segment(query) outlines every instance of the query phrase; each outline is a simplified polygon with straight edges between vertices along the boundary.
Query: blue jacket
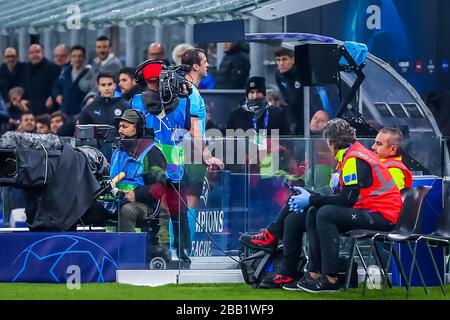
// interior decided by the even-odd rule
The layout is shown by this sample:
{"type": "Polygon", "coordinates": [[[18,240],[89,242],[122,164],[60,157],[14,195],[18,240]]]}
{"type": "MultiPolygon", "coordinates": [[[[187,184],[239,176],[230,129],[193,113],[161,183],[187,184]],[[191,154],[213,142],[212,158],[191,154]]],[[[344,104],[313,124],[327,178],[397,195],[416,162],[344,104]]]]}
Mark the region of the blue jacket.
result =
{"type": "Polygon", "coordinates": [[[111,179],[117,176],[120,172],[124,172],[126,174],[125,178],[118,183],[118,188],[122,190],[133,190],[136,188],[141,187],[145,185],[142,177],[144,169],[144,159],[148,152],[153,148],[154,144],[151,144],[141,153],[137,159],[132,157],[125,151],[118,147],[114,152],[111,159],[111,163],[110,174],[111,179]]]}
{"type": "Polygon", "coordinates": [[[157,115],[151,114],[147,109],[140,94],[134,96],[131,102],[132,109],[140,110],[144,114],[146,121],[146,128],[154,128],[155,141],[156,145],[161,149],[167,161],[166,174],[169,179],[175,182],[177,182],[181,180],[184,174],[184,152],[181,146],[184,134],[188,131],[186,125],[188,121],[190,126],[189,106],[190,107],[189,99],[184,98],[180,98],[177,107],[170,113],[160,119],[157,115]]]}
{"type": "Polygon", "coordinates": [[[90,69],[86,68],[82,71],[80,73],[74,81],[72,81],[72,66],[70,65],[63,69],[59,78],[55,82],[53,86],[52,95],[54,99],[61,94],[63,98],[63,104],[61,107],[61,111],[70,116],[78,114],[81,112],[82,103],[85,96],[87,92],[81,90],[79,86],[79,82],[90,69]]]}

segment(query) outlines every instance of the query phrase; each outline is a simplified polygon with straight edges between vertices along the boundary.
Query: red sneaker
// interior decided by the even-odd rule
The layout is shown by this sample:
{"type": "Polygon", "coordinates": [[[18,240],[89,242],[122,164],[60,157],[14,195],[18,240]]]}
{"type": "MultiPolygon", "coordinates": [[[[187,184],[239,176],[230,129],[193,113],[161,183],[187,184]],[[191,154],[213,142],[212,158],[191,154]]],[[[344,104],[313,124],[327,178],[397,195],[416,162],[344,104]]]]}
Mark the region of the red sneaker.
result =
{"type": "Polygon", "coordinates": [[[259,233],[251,235],[252,234],[245,234],[241,235],[240,240],[243,245],[251,248],[269,251],[273,251],[277,249],[278,239],[273,235],[266,229],[262,229],[259,233]]]}
{"type": "Polygon", "coordinates": [[[283,285],[286,285],[295,282],[293,278],[279,274],[273,277],[264,279],[263,280],[260,285],[259,288],[266,289],[279,289],[283,287],[283,285]]]}

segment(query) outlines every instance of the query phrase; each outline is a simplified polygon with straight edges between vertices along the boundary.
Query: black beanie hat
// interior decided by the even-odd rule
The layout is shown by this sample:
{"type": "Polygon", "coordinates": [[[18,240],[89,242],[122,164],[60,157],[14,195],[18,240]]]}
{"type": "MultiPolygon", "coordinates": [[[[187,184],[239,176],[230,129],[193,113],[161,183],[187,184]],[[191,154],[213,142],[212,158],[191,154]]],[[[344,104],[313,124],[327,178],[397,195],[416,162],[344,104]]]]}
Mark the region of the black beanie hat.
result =
{"type": "Polygon", "coordinates": [[[265,96],[266,96],[266,91],[265,78],[263,77],[257,76],[253,76],[248,79],[245,86],[246,96],[248,95],[249,91],[256,89],[260,92],[265,96]]]}

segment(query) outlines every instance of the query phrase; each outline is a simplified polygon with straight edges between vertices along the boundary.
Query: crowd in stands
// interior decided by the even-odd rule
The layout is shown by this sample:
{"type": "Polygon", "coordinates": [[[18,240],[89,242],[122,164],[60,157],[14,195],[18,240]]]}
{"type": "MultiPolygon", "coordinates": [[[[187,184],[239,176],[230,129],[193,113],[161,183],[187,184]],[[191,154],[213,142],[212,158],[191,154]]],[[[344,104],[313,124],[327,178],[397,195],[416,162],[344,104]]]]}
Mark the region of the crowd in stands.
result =
{"type": "MultiPolygon", "coordinates": [[[[17,50],[11,47],[6,48],[3,53],[3,62],[0,67],[0,134],[7,131],[16,130],[21,132],[52,133],[63,136],[74,136],[75,124],[105,124],[114,125],[113,117],[123,113],[132,97],[142,91],[141,87],[135,82],[135,66],[125,67],[112,50],[111,42],[106,36],[100,36],[95,43],[95,58],[89,63],[86,58],[86,48],[80,45],[76,45],[70,48],[63,44],[56,46],[53,52],[53,59],[44,56],[44,50],[40,44],[34,43],[28,49],[28,62],[20,62],[17,50]]],[[[277,65],[276,84],[263,84],[263,91],[259,90],[270,107],[270,129],[279,129],[282,135],[303,135],[303,121],[302,91],[295,67],[293,51],[281,48],[276,51],[274,59],[277,65]]],[[[247,43],[235,42],[224,43],[224,56],[218,68],[210,68],[207,74],[198,85],[198,89],[245,89],[247,94],[244,98],[248,99],[248,86],[253,78],[249,78],[250,72],[249,47],[247,43]]],[[[162,60],[165,65],[180,64],[183,52],[194,47],[185,43],[179,44],[173,48],[170,61],[161,43],[149,43],[146,59],[162,60]]],[[[230,109],[229,125],[233,128],[249,129],[254,111],[245,108],[246,104],[221,107],[230,109]],[[239,118],[238,124],[234,119],[239,118]]],[[[219,128],[208,112],[207,128],[219,128]]],[[[261,124],[261,129],[264,125],[263,114],[259,113],[261,124]]],[[[259,79],[264,82],[264,78],[256,77],[259,79]]]]}

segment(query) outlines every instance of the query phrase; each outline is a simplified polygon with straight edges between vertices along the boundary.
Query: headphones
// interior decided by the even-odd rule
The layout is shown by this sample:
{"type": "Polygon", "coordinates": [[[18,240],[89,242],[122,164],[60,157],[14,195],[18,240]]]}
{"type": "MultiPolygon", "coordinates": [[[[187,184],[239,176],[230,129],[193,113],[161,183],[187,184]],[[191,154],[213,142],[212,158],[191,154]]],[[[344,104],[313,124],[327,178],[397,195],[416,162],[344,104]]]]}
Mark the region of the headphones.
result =
{"type": "Polygon", "coordinates": [[[152,59],[148,59],[138,65],[135,71],[135,77],[136,81],[140,86],[144,88],[147,87],[147,84],[143,76],[143,71],[142,73],[143,68],[150,64],[160,64],[163,66],[164,66],[164,62],[162,60],[152,59]]]}
{"type": "Polygon", "coordinates": [[[145,118],[144,114],[140,111],[135,109],[131,109],[138,115],[139,119],[138,122],[136,124],[136,131],[138,135],[139,138],[141,138],[145,136],[146,132],[146,125],[145,118]]]}

